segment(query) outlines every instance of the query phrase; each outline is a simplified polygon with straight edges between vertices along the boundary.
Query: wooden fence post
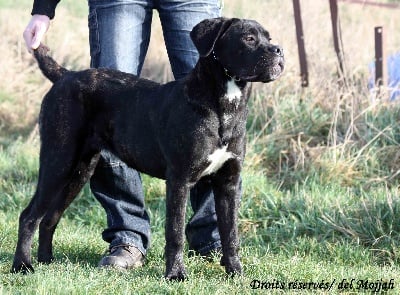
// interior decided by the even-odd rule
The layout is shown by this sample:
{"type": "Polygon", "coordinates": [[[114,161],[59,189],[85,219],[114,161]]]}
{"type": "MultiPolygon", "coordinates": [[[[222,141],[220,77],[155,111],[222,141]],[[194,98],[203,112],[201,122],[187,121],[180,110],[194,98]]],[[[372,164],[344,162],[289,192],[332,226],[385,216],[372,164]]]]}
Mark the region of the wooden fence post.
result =
{"type": "Polygon", "coordinates": [[[384,42],[384,31],[382,26],[379,26],[374,29],[375,35],[375,86],[379,88],[381,86],[383,86],[386,81],[385,73],[386,75],[385,67],[384,42]]]}
{"type": "Polygon", "coordinates": [[[340,25],[338,13],[338,9],[337,0],[330,0],[330,5],[331,19],[333,35],[334,47],[338,59],[339,67],[339,77],[345,80],[344,63],[344,56],[341,44],[341,38],[340,25]]]}
{"type": "Polygon", "coordinates": [[[300,64],[301,86],[306,88],[309,84],[308,75],[308,69],[305,49],[304,40],[304,36],[302,23],[301,14],[300,4],[299,0],[293,0],[294,15],[295,19],[296,33],[298,48],[298,49],[300,64]]]}

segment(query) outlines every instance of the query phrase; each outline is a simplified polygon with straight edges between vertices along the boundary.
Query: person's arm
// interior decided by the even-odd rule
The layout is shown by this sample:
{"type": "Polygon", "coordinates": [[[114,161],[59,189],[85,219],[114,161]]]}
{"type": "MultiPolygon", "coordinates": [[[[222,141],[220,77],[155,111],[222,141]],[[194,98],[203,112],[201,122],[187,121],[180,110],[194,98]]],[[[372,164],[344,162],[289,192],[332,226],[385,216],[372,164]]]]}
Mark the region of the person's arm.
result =
{"type": "Polygon", "coordinates": [[[49,17],[51,19],[53,19],[55,15],[55,11],[57,4],[61,1],[59,0],[34,0],[32,12],[31,14],[34,15],[45,15],[49,17]]]}
{"type": "Polygon", "coordinates": [[[33,50],[38,48],[42,40],[50,25],[50,19],[54,18],[55,12],[56,7],[60,0],[34,0],[32,12],[32,17],[30,21],[24,31],[23,35],[28,51],[31,52],[33,50]]]}

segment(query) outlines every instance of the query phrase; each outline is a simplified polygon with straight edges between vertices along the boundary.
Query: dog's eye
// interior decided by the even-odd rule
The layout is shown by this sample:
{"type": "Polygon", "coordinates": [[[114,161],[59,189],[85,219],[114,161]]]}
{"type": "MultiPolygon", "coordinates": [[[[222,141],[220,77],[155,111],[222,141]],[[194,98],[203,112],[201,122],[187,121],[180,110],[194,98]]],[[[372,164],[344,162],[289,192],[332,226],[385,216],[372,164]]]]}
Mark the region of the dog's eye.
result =
{"type": "Polygon", "coordinates": [[[249,43],[253,43],[257,40],[256,39],[253,35],[249,35],[245,36],[244,40],[249,43]]]}

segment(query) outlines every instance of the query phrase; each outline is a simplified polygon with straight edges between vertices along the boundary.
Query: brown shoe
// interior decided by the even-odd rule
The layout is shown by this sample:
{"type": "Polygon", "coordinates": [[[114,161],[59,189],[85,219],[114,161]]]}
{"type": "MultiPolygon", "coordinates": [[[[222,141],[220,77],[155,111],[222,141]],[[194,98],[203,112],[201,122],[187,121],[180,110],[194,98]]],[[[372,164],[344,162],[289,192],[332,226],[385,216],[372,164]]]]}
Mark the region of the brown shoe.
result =
{"type": "Polygon", "coordinates": [[[145,258],[143,254],[136,247],[122,244],[123,245],[118,245],[111,248],[109,254],[101,259],[97,267],[109,267],[121,269],[130,269],[139,267],[143,266],[145,258]]]}

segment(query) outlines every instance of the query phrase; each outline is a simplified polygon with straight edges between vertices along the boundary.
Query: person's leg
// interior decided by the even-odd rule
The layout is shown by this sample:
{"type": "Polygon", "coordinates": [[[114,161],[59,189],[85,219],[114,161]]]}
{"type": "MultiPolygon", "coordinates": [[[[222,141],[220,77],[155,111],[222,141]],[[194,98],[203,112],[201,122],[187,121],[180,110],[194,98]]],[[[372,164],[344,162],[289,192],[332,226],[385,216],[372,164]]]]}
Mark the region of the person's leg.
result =
{"type": "Polygon", "coordinates": [[[115,69],[137,75],[140,75],[150,39],[152,16],[152,0],[131,0],[123,1],[101,0],[89,0],[89,35],[91,62],[91,67],[103,67],[115,69]]]}
{"type": "MultiPolygon", "coordinates": [[[[106,210],[108,227],[103,233],[103,239],[110,243],[111,257],[104,257],[99,265],[104,266],[110,265],[127,268],[136,266],[134,261],[136,253],[132,254],[130,248],[125,246],[134,246],[145,256],[150,240],[150,228],[148,215],[144,208],[144,196],[139,172],[128,167],[115,156],[107,151],[103,151],[98,165],[90,183],[93,194],[106,210]],[[115,256],[121,254],[121,258],[129,261],[119,261],[115,256]],[[113,254],[114,249],[118,252],[113,254]]],[[[91,56],[91,66],[112,68],[135,74],[140,74],[146,52],[149,44],[152,13],[151,3],[147,0],[116,1],[96,0],[89,0],[89,32],[91,56]]]]}
{"type": "Polygon", "coordinates": [[[204,19],[219,17],[221,14],[223,0],[158,0],[159,5],[158,9],[162,26],[167,51],[175,79],[179,79],[184,77],[190,72],[197,62],[199,55],[190,37],[190,33],[193,27],[204,19]]]}
{"type": "MultiPolygon", "coordinates": [[[[159,12],[168,54],[172,69],[175,79],[179,79],[187,75],[195,65],[198,59],[198,53],[190,37],[190,33],[193,27],[201,21],[207,18],[212,18],[220,16],[221,12],[222,0],[160,0],[157,8],[159,12]]],[[[189,222],[186,228],[186,234],[190,249],[201,255],[207,255],[212,251],[221,247],[220,237],[217,226],[214,197],[210,182],[202,180],[191,190],[190,197],[191,203],[194,213],[189,222]]]]}

